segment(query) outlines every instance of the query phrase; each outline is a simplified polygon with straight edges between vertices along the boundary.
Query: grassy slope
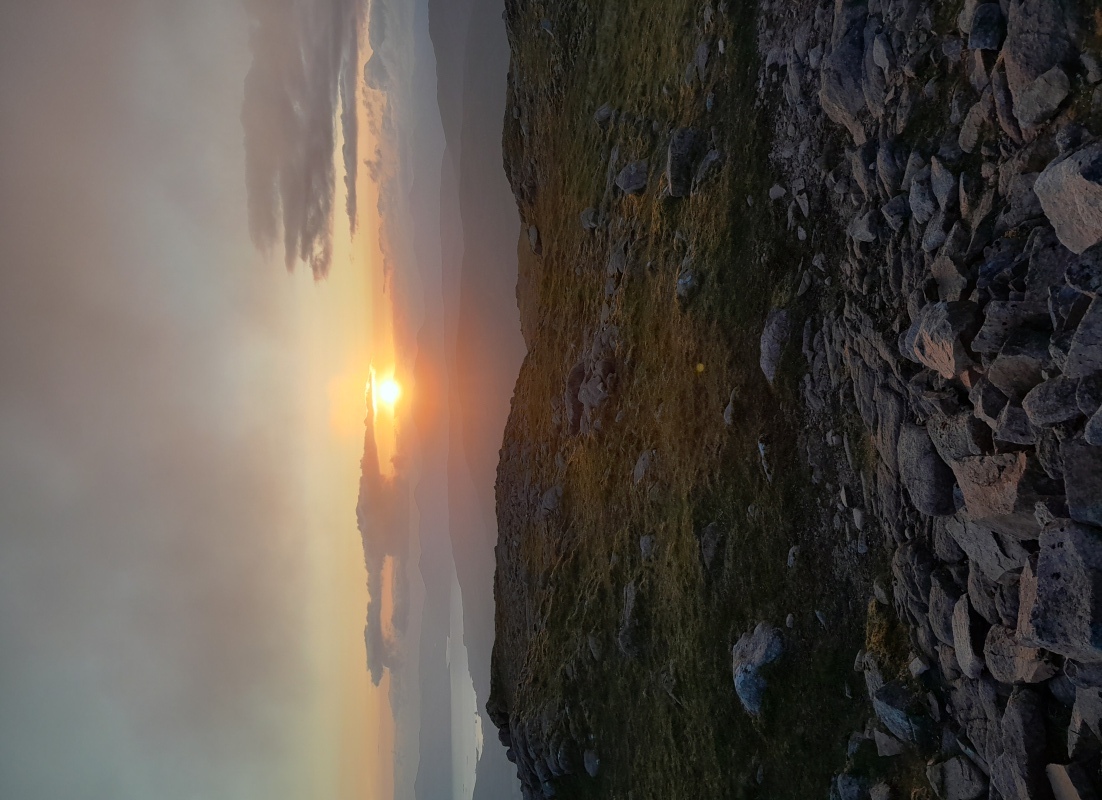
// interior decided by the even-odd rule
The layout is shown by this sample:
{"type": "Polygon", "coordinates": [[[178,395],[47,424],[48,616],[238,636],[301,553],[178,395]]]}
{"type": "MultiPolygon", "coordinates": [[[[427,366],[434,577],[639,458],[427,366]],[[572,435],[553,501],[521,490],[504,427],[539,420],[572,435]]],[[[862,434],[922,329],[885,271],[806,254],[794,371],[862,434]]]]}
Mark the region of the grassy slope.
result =
{"type": "Polygon", "coordinates": [[[610,797],[804,797],[824,795],[831,775],[843,769],[848,735],[863,726],[868,706],[845,699],[844,683],[858,696],[864,691],[851,663],[864,641],[866,585],[849,585],[833,575],[834,536],[816,532],[816,492],[798,452],[801,313],[793,292],[798,268],[816,252],[815,232],[801,245],[765,195],[773,177],[768,164],[769,120],[753,103],[758,72],[752,11],[741,4],[705,25],[700,3],[686,0],[531,3],[512,21],[514,86],[505,135],[506,160],[517,174],[527,158],[535,159],[538,189],[521,215],[540,230],[543,252],[529,277],[540,296],[534,341],[518,382],[505,443],[525,455],[504,459],[498,487],[502,531],[517,537],[517,545],[500,544],[495,690],[524,719],[566,707],[579,730],[592,731],[604,765],[598,781],[577,783],[574,791],[610,797]],[[602,313],[610,242],[632,236],[628,273],[608,301],[607,313],[622,332],[617,355],[619,383],[598,433],[567,439],[552,424],[552,404],[602,313]],[[785,631],[787,653],[771,674],[764,715],[754,722],[740,708],[731,682],[730,647],[740,634],[762,619],[782,627],[789,611],[796,615],[795,630],[785,631]],[[668,130],[683,124],[714,133],[727,163],[706,191],[684,201],[658,198],[668,130]],[[758,339],[767,309],[778,302],[796,310],[794,333],[776,388],[768,387],[758,367],[758,339]],[[629,661],[616,648],[622,589],[631,580],[639,588],[647,646],[641,658],[629,661]],[[606,163],[615,144],[621,161],[650,158],[651,184],[643,196],[606,198],[606,163]],[[550,521],[509,510],[523,491],[563,485],[563,509],[550,521]],[[696,534],[714,521],[727,533],[721,571],[705,575],[696,534]],[[685,307],[675,299],[675,281],[686,255],[703,280],[699,295],[685,307]],[[701,39],[710,43],[709,85],[685,84],[685,69],[701,39]],[[587,206],[601,207],[612,221],[609,233],[584,233],[577,216],[587,206]],[[604,130],[593,122],[594,110],[607,101],[630,118],[604,130]],[[770,436],[775,480],[768,484],[757,460],[757,441],[770,436]],[[637,456],[654,448],[656,461],[640,485],[631,480],[637,456]],[[644,533],[656,536],[656,556],[643,563],[638,540],[644,533]],[[591,658],[586,637],[592,632],[604,646],[601,661],[591,658]],[[789,546],[799,543],[802,553],[794,570],[785,567],[789,546]],[[734,426],[722,422],[733,389],[736,409],[734,426]],[[820,628],[813,611],[823,610],[830,629],[820,628]],[[704,109],[709,91],[715,95],[714,112],[704,109]],[[554,36],[539,27],[549,19],[554,36]]]}

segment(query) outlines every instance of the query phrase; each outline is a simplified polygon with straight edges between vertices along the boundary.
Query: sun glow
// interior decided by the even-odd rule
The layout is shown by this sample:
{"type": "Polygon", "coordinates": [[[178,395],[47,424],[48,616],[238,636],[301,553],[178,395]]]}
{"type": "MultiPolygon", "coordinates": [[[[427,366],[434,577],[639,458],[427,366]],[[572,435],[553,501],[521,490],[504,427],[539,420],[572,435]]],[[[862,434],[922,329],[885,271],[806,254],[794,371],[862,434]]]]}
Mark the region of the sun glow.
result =
{"type": "Polygon", "coordinates": [[[378,387],[379,397],[385,404],[392,406],[400,399],[402,392],[401,387],[395,379],[391,378],[382,381],[378,387]]]}

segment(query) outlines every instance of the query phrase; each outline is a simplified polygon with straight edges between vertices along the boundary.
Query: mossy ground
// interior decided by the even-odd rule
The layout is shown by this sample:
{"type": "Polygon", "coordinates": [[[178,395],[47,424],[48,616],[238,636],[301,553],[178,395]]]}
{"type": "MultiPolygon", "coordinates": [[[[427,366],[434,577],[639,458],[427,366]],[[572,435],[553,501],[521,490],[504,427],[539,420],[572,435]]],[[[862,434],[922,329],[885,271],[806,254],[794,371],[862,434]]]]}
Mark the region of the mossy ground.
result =
{"type": "MultiPolygon", "coordinates": [[[[556,515],[515,522],[516,553],[499,548],[494,692],[506,692],[511,710],[525,719],[563,708],[593,737],[603,762],[598,780],[563,781],[561,795],[636,798],[825,797],[831,776],[846,768],[849,735],[864,728],[869,709],[853,657],[866,643],[866,603],[871,575],[885,567],[882,549],[869,555],[859,575],[841,578],[833,566],[846,537],[821,528],[822,487],[815,486],[798,443],[805,419],[797,388],[804,367],[798,342],[804,317],[830,298],[815,292],[796,298],[799,269],[842,241],[837,228],[809,225],[805,243],[787,228],[784,205],[769,203],[771,110],[756,103],[758,71],[754,4],[732,2],[709,20],[698,0],[527,3],[510,17],[513,58],[505,139],[506,161],[515,177],[528,169],[532,188],[521,216],[539,229],[542,254],[531,262],[530,291],[537,293],[529,353],[517,385],[506,441],[532,445],[530,481],[540,489],[561,484],[564,498],[556,515]],[[598,432],[570,438],[553,423],[553,403],[602,313],[619,328],[617,383],[598,432]],[[771,670],[763,715],[752,720],[739,705],[731,679],[730,646],[760,619],[783,629],[787,652],[771,670]],[[667,133],[685,125],[710,135],[726,159],[717,177],[696,195],[681,200],[660,197],[667,133]],[[782,304],[793,313],[793,338],[773,387],[758,368],[759,338],[767,311],[782,304]],[[638,587],[644,648],[637,659],[625,658],[615,646],[625,584],[638,587]],[[607,161],[616,146],[620,163],[649,158],[651,180],[644,195],[607,194],[607,161]],[[612,292],[606,291],[609,248],[623,236],[632,240],[626,273],[612,292]],[[725,533],[716,571],[704,570],[698,534],[713,522],[725,533]],[[689,262],[701,287],[687,304],[676,298],[676,278],[689,262]],[[583,231],[578,214],[587,207],[599,208],[609,222],[609,233],[583,231]],[[701,41],[710,46],[705,82],[685,75],[701,41]],[[653,449],[654,462],[638,485],[631,476],[637,457],[653,449]],[[605,102],[621,112],[616,122],[603,128],[592,117],[605,102]],[[771,483],[759,463],[758,441],[770,441],[771,483]],[[643,535],[655,536],[655,554],[644,562],[638,542],[643,535]],[[591,632],[604,647],[600,661],[588,652],[591,632]],[[733,397],[734,424],[726,426],[722,414],[733,397]],[[793,569],[785,563],[794,543],[801,551],[793,569]],[[796,616],[793,630],[783,628],[789,612],[796,616]]],[[[889,770],[899,784],[913,764],[906,759],[889,770]]],[[[499,476],[499,504],[506,502],[511,481],[499,476]]]]}

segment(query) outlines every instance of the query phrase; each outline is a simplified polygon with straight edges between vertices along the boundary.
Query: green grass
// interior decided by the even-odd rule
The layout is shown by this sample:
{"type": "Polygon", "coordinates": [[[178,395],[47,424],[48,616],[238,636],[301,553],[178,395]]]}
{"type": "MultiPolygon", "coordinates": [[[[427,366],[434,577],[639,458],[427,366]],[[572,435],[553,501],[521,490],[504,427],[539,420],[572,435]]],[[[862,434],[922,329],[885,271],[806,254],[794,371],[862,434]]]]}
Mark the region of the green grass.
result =
{"type": "Polygon", "coordinates": [[[521,217],[539,227],[543,256],[528,260],[532,343],[517,385],[505,440],[528,454],[504,461],[498,487],[500,529],[518,543],[499,543],[494,694],[515,716],[592,735],[603,764],[598,780],[563,778],[558,796],[626,798],[822,797],[832,775],[847,767],[846,742],[868,716],[861,676],[852,671],[854,655],[864,645],[869,575],[885,566],[872,558],[858,582],[836,576],[832,567],[841,535],[819,529],[818,493],[797,443],[803,420],[798,396],[800,328],[816,297],[794,298],[799,267],[840,237],[835,229],[810,227],[805,244],[785,229],[784,207],[768,203],[770,111],[754,106],[758,68],[753,7],[737,2],[706,26],[698,1],[584,2],[530,3],[510,24],[514,34],[511,91],[504,146],[514,184],[530,183],[521,217]],[[598,432],[568,438],[553,423],[553,403],[602,314],[621,331],[616,356],[618,383],[598,432]],[[763,716],[754,721],[740,707],[732,685],[730,647],[760,619],[782,627],[789,612],[798,620],[785,634],[786,654],[771,672],[763,716]],[[678,201],[659,197],[668,130],[687,125],[714,136],[727,161],[718,177],[701,194],[678,201]],[[763,318],[774,303],[794,313],[792,341],[775,388],[767,385],[757,363],[763,318]],[[624,586],[633,580],[639,592],[645,648],[638,660],[625,658],[615,646],[624,586]],[[648,157],[652,176],[645,195],[627,198],[606,191],[607,159],[615,146],[621,163],[648,157]],[[565,490],[560,510],[549,518],[507,511],[522,493],[555,485],[565,490]],[[610,297],[605,292],[608,250],[623,235],[634,240],[627,273],[610,297]],[[698,532],[713,522],[726,532],[719,570],[706,575],[699,554],[698,532]],[[702,38],[711,44],[708,84],[685,83],[685,68],[702,38]],[[701,291],[688,303],[678,302],[674,285],[686,255],[701,278],[701,291]],[[578,214],[592,205],[612,221],[608,233],[582,231],[578,214]],[[774,480],[767,482],[756,454],[760,437],[769,437],[774,480]],[[642,483],[631,481],[636,458],[650,448],[657,456],[642,483]],[[608,102],[622,114],[607,130],[594,123],[593,113],[608,102]],[[644,563],[638,539],[655,535],[655,556],[644,563]],[[733,394],[737,421],[727,428],[722,413],[733,394]],[[785,565],[792,544],[802,549],[795,569],[785,565]],[[590,633],[603,645],[600,661],[589,653],[590,633]],[[825,631],[815,619],[816,609],[829,621],[825,631]]]}

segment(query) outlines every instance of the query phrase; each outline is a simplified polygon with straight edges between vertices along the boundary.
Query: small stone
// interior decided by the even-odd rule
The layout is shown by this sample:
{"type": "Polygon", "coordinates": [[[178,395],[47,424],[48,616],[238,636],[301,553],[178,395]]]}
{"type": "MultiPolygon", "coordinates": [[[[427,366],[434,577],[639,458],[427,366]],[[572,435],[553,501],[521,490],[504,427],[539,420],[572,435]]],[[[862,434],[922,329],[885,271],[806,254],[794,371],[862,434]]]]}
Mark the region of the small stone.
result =
{"type": "Polygon", "coordinates": [[[769,199],[772,201],[777,201],[783,198],[787,193],[786,189],[778,184],[773,185],[768,192],[769,199]]]}
{"type": "Polygon", "coordinates": [[[626,194],[632,195],[641,193],[646,189],[648,180],[648,160],[639,160],[630,163],[623,168],[616,179],[616,185],[626,194]]]}
{"type": "Polygon", "coordinates": [[[1057,65],[1041,75],[1019,93],[1014,108],[1015,114],[1020,124],[1025,127],[1034,127],[1050,119],[1070,92],[1070,80],[1061,67],[1057,65]]]}
{"type": "Polygon", "coordinates": [[[977,6],[971,22],[968,45],[970,49],[996,51],[1001,47],[1005,34],[1005,23],[1000,5],[994,1],[977,6]]]}
{"type": "Polygon", "coordinates": [[[1048,427],[1075,419],[1081,414],[1076,398],[1078,381],[1064,376],[1059,376],[1037,385],[1026,394],[1022,401],[1022,407],[1033,425],[1040,427],[1048,427]]]}

